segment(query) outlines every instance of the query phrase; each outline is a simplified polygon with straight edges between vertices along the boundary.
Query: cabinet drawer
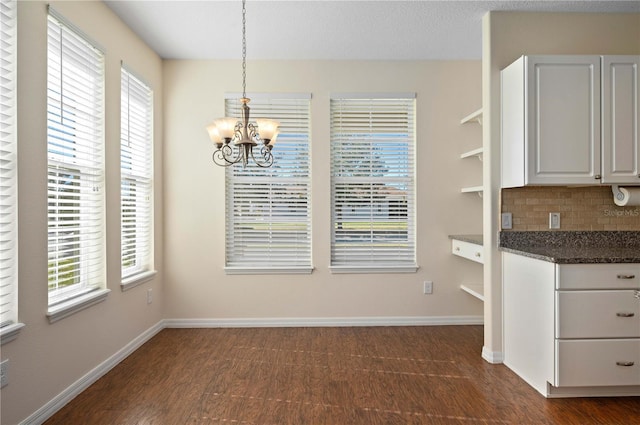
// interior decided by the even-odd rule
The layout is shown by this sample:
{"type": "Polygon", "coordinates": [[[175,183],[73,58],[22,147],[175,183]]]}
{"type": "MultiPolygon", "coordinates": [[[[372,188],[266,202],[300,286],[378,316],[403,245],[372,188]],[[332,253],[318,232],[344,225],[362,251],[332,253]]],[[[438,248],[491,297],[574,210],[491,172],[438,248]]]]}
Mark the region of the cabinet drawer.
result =
{"type": "Polygon", "coordinates": [[[557,291],[555,303],[556,311],[556,338],[623,338],[640,337],[640,299],[635,298],[635,290],[614,290],[610,291],[557,291]]]}
{"type": "Polygon", "coordinates": [[[556,284],[557,289],[640,289],[640,264],[632,263],[614,263],[612,264],[561,264],[557,265],[557,275],[556,284]]]}
{"type": "Polygon", "coordinates": [[[554,386],[611,386],[640,385],[640,339],[619,339],[615,340],[556,340],[556,365],[554,386]]]}
{"type": "Polygon", "coordinates": [[[452,241],[452,253],[454,254],[479,263],[483,263],[483,246],[481,245],[471,243],[454,239],[452,241]]]}

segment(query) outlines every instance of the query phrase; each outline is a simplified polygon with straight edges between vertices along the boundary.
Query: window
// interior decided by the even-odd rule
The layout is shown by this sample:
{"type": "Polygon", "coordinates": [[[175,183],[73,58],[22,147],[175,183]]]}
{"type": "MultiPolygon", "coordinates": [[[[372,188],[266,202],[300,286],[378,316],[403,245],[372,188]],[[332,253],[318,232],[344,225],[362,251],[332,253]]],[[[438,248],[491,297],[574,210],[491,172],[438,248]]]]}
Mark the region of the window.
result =
{"type": "Polygon", "coordinates": [[[47,112],[48,126],[47,135],[48,157],[48,270],[49,320],[56,321],[60,307],[66,313],[69,306],[66,302],[72,300],[74,306],[81,304],[83,309],[99,289],[105,288],[104,221],[104,133],[103,129],[104,111],[104,55],[73,28],[61,20],[50,7],[48,23],[48,72],[47,89],[48,95],[47,112]]]}
{"type": "Polygon", "coordinates": [[[415,134],[414,128],[415,94],[364,96],[348,94],[331,96],[331,205],[332,213],[331,272],[412,272],[416,271],[415,248],[415,173],[414,156],[415,134]]]}
{"type": "Polygon", "coordinates": [[[152,275],[151,237],[152,233],[152,185],[153,181],[152,146],[153,141],[152,130],[153,96],[151,88],[122,67],[121,74],[121,149],[120,153],[121,169],[121,266],[123,289],[134,286],[152,275]]]}
{"type": "MultiPolygon", "coordinates": [[[[250,162],[246,169],[239,164],[226,168],[226,272],[247,274],[256,273],[311,273],[310,188],[310,156],[309,113],[310,95],[272,95],[252,96],[250,117],[253,122],[258,118],[271,118],[280,121],[280,132],[273,150],[275,162],[271,168],[261,168],[250,162]]],[[[240,117],[240,102],[236,99],[226,99],[226,116],[240,117]]]]}
{"type": "Polygon", "coordinates": [[[2,1],[0,5],[0,33],[2,42],[0,44],[0,201],[0,327],[2,334],[2,343],[7,342],[16,337],[22,324],[18,324],[17,301],[18,280],[17,253],[17,136],[16,107],[16,27],[17,23],[16,14],[17,5],[15,1],[2,1]]]}

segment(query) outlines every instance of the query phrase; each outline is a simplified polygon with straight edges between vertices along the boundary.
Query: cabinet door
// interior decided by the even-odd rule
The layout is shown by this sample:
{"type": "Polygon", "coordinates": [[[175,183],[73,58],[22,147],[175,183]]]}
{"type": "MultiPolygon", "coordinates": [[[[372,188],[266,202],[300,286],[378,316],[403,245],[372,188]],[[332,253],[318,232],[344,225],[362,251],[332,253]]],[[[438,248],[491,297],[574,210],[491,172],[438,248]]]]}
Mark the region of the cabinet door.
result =
{"type": "Polygon", "coordinates": [[[556,338],[640,338],[640,302],[635,296],[635,290],[593,290],[589,291],[556,291],[556,338]]]}
{"type": "Polygon", "coordinates": [[[527,138],[527,184],[590,184],[599,183],[600,167],[600,56],[527,56],[526,76],[527,138]]]}
{"type": "Polygon", "coordinates": [[[503,303],[503,336],[504,364],[540,392],[546,394],[548,382],[553,382],[554,372],[554,340],[554,293],[555,267],[552,263],[515,254],[502,252],[503,303]]]}
{"type": "Polygon", "coordinates": [[[602,62],[602,95],[602,124],[603,128],[602,137],[602,182],[617,184],[640,184],[640,150],[638,130],[638,123],[640,119],[640,111],[638,103],[640,99],[638,68],[640,64],[640,56],[604,56],[602,62]]]}
{"type": "Polygon", "coordinates": [[[578,387],[583,386],[609,386],[640,385],[640,339],[603,339],[581,340],[556,340],[556,373],[554,386],[578,387]]]}
{"type": "Polygon", "coordinates": [[[621,289],[629,289],[640,290],[640,264],[636,263],[611,263],[609,264],[556,264],[556,289],[561,290],[593,290],[604,289],[608,290],[621,289]]]}

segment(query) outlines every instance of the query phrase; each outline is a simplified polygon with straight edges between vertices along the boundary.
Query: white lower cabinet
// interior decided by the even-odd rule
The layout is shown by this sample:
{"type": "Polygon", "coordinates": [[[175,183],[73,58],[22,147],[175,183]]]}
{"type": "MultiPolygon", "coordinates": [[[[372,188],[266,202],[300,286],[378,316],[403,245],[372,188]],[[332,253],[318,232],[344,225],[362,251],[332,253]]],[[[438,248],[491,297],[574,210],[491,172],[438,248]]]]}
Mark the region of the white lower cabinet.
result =
{"type": "Polygon", "coordinates": [[[503,253],[504,363],[546,397],[640,395],[640,264],[557,264],[510,253],[503,253]]]}

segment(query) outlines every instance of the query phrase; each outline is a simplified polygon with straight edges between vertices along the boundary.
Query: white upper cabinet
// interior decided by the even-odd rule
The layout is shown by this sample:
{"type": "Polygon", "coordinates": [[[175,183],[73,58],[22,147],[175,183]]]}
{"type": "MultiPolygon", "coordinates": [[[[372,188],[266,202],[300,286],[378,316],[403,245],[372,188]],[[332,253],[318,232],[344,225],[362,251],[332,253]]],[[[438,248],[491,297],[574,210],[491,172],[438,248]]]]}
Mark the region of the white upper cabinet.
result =
{"type": "Polygon", "coordinates": [[[640,56],[603,56],[602,61],[602,117],[602,183],[625,184],[640,184],[640,147],[638,129],[638,124],[640,120],[640,93],[638,71],[640,64],[640,56]]]}
{"type": "Polygon", "coordinates": [[[612,184],[640,184],[638,137],[638,69],[639,56],[555,56],[524,56],[503,70],[501,75],[502,187],[515,187],[529,185],[590,185],[603,183],[612,184]]]}

